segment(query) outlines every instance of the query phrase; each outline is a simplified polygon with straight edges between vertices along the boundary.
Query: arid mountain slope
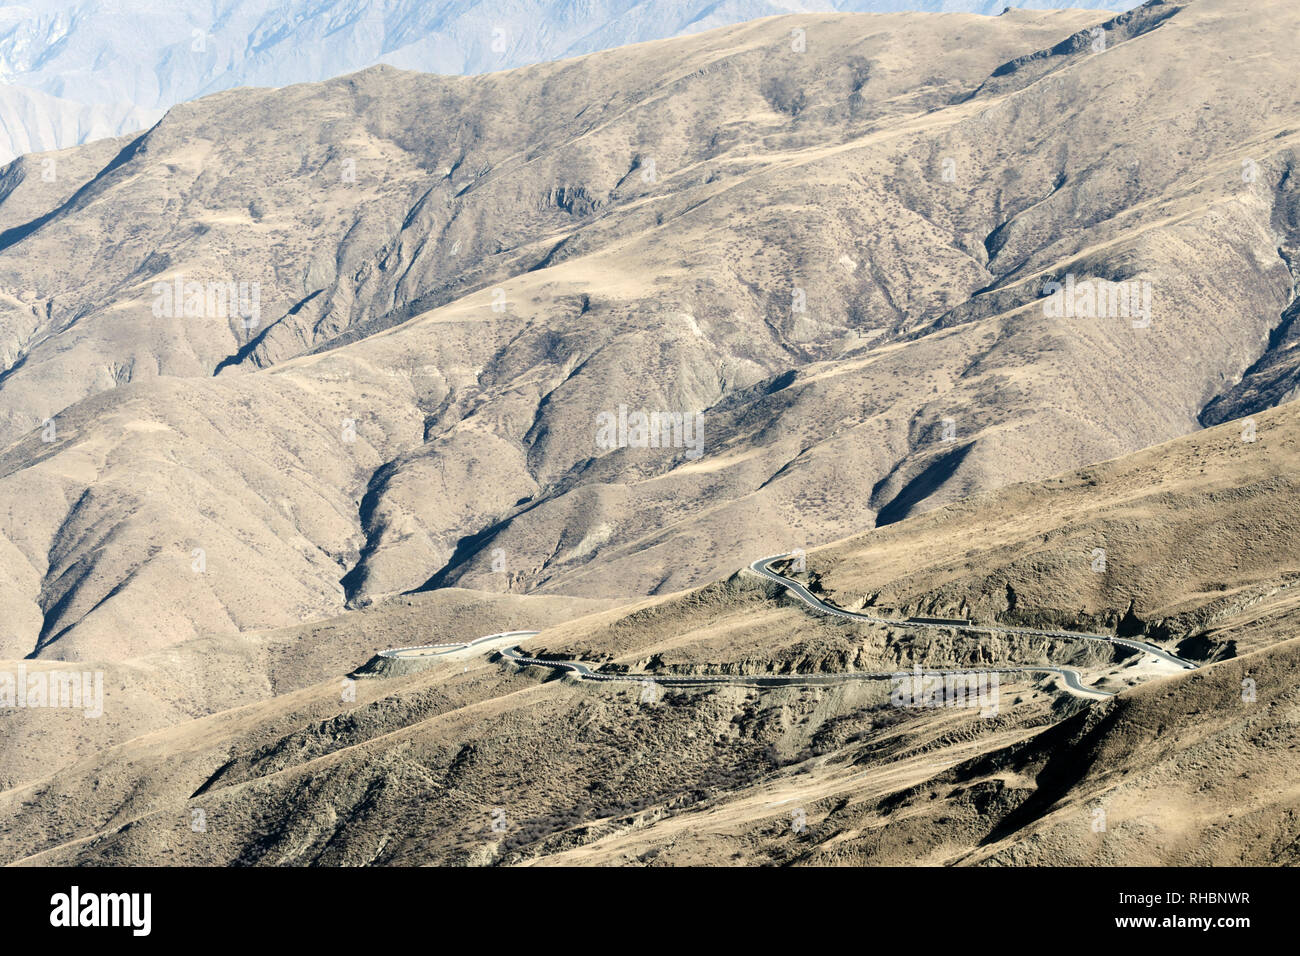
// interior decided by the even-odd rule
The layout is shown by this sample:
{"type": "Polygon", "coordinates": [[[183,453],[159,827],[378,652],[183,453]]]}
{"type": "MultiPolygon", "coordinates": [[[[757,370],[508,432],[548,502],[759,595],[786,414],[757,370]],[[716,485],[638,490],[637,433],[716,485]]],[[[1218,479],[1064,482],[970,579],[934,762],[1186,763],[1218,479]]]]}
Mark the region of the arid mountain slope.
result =
{"type": "MultiPolygon", "coordinates": [[[[342,676],[382,648],[440,643],[517,628],[541,628],[602,609],[608,602],[561,597],[494,594],[449,588],[302,625],[236,634],[209,634],[123,659],[87,657],[76,664],[77,673],[102,673],[103,699],[81,708],[0,708],[0,791],[50,775],[51,770],[137,738],[209,715],[284,695],[324,681],[342,701],[342,676]],[[87,719],[85,711],[102,707],[101,715],[87,719]]],[[[0,672],[13,676],[25,665],[31,673],[69,670],[60,662],[0,660],[0,672]]]]}
{"type": "Polygon", "coordinates": [[[974,620],[1139,634],[1195,659],[1244,653],[1258,647],[1214,642],[1215,622],[1238,617],[1253,607],[1300,599],[1300,483],[1296,475],[1300,410],[1293,402],[1274,411],[1063,476],[985,494],[810,554],[806,566],[818,589],[840,606],[873,607],[884,613],[969,617],[974,620]]]}
{"type": "MultiPolygon", "coordinates": [[[[539,668],[517,670],[481,653],[410,676],[358,680],[356,702],[340,702],[337,679],[132,739],[0,793],[0,859],[40,863],[359,864],[465,863],[1255,863],[1294,862],[1296,741],[1299,595],[1291,586],[1300,558],[1293,483],[1300,464],[1300,408],[1293,404],[1257,415],[1255,442],[1244,442],[1235,422],[1056,479],[1001,490],[807,555],[810,576],[827,582],[866,580],[867,554],[917,607],[946,609],[973,582],[1006,578],[1022,593],[1014,616],[1098,624],[1129,607],[1180,610],[1179,627],[1152,634],[1203,665],[1162,678],[1135,654],[1110,645],[1006,636],[930,635],[815,616],[746,571],[703,589],[557,623],[524,645],[533,654],[578,656],[612,670],[724,674],[991,667],[1004,663],[1067,662],[1104,680],[1119,696],[1093,704],[1061,692],[1054,680],[1007,676],[997,712],[891,706],[888,681],[864,681],[816,687],[675,689],[646,697],[643,684],[574,683],[539,668]],[[1137,561],[1123,534],[1140,527],[1144,573],[1090,573],[1099,584],[1082,602],[1074,569],[1098,540],[1137,561]],[[1022,586],[1025,565],[1007,556],[1025,550],[1066,597],[1022,586]],[[1256,587],[1261,599],[1227,603],[1204,577],[1256,587]],[[1091,516],[1076,507],[1085,497],[1100,504],[1091,516]],[[1218,540],[1187,538],[1193,526],[1218,540]]],[[[836,599],[862,587],[830,588],[836,599]]]]}
{"type": "MultiPolygon", "coordinates": [[[[447,586],[623,598],[672,591],[722,577],[757,554],[822,543],[978,492],[1122,454],[1195,430],[1216,395],[1249,391],[1295,293],[1284,250],[1294,244],[1292,158],[1300,107],[1291,95],[1298,11],[1279,2],[1262,32],[1259,13],[1222,0],[1150,4],[1117,17],[1085,12],[779,18],[500,74],[450,79],[379,69],[323,84],[225,93],[179,107],[103,166],[76,161],[39,216],[31,179],[10,174],[24,211],[0,238],[0,335],[3,341],[0,559],[7,609],[0,654],[119,659],[207,633],[285,626],[410,590],[447,586]],[[704,417],[698,447],[598,447],[597,421],[622,407],[704,417]],[[1150,292],[1150,325],[1124,314],[1052,317],[1043,288],[1067,281],[1127,280],[1150,292]],[[256,317],[165,303],[176,279],[258,284],[256,317]]],[[[1290,394],[1275,382],[1234,411],[1241,415],[1290,394]]]]}

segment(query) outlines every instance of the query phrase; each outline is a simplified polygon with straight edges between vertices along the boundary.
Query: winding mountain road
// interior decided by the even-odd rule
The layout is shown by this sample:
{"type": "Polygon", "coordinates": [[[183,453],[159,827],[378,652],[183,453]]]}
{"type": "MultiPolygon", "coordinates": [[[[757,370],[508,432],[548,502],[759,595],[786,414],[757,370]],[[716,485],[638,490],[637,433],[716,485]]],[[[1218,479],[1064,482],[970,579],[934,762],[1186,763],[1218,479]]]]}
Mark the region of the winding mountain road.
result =
{"type": "Polygon", "coordinates": [[[525,657],[516,647],[503,649],[501,653],[504,658],[520,666],[542,666],[559,670],[567,670],[585,680],[612,682],[618,681],[677,686],[701,686],[723,684],[742,686],[813,686],[844,683],[860,680],[897,680],[915,677],[942,677],[998,673],[1033,672],[1054,673],[1064,677],[1066,685],[1078,695],[1093,698],[1112,697],[1111,693],[1094,689],[1083,684],[1079,672],[1070,668],[1051,666],[1012,666],[976,669],[956,669],[879,672],[859,671],[815,674],[713,675],[663,675],[647,673],[612,674],[595,671],[582,662],[525,657]]]}
{"type": "Polygon", "coordinates": [[[1006,625],[988,625],[949,623],[940,624],[922,621],[885,618],[845,610],[829,605],[814,595],[804,586],[771,570],[770,563],[791,558],[790,554],[779,554],[756,560],[750,566],[750,570],[783,586],[803,602],[814,609],[837,617],[897,627],[938,628],[968,633],[1000,634],[1007,633],[1023,635],[1097,641],[1120,645],[1152,655],[1161,660],[1184,669],[1193,669],[1197,665],[1176,656],[1153,644],[1128,638],[1113,637],[1108,635],[1055,629],[1039,629],[1006,625]]]}
{"type": "MultiPolygon", "coordinates": [[[[952,675],[1023,673],[1048,673],[1062,676],[1065,687],[1074,695],[1090,699],[1107,698],[1115,694],[1084,685],[1081,673],[1073,668],[1050,665],[1024,665],[974,669],[916,670],[909,672],[848,672],[821,674],[751,675],[665,675],[646,673],[609,673],[597,671],[581,661],[526,657],[516,646],[501,649],[502,658],[520,666],[538,666],[570,672],[582,680],[605,682],[630,682],[677,686],[703,686],[725,684],[748,686],[813,686],[861,680],[897,679],[901,677],[946,677],[952,675]]],[[[759,558],[748,567],[755,573],[779,584],[812,610],[840,618],[896,627],[943,629],[967,633],[995,634],[1002,633],[1096,641],[1122,645],[1188,670],[1197,666],[1147,642],[1092,633],[1010,626],[884,618],[845,610],[826,603],[801,584],[772,570],[770,564],[792,557],[788,553],[759,558]]],[[[539,631],[510,631],[487,635],[468,642],[453,642],[391,649],[380,652],[380,657],[401,658],[437,656],[504,639],[536,636],[539,631]]]]}

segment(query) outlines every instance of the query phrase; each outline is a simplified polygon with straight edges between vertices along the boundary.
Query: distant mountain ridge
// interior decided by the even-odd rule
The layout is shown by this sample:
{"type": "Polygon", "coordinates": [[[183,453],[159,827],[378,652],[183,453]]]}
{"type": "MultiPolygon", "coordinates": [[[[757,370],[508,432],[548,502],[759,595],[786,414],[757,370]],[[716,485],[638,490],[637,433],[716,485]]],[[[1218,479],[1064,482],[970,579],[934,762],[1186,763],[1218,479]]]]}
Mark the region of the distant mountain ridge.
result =
{"type": "MultiPolygon", "coordinates": [[[[681,35],[783,13],[928,11],[996,15],[1006,7],[1005,0],[644,0],[589,0],[583,3],[540,0],[429,3],[418,0],[333,0],[281,3],[239,0],[218,4],[186,0],[159,5],[153,0],[35,0],[25,4],[0,7],[0,80],[12,87],[0,95],[0,162],[25,153],[57,149],[144,128],[174,104],[237,86],[279,86],[327,79],[381,63],[439,74],[476,74],[579,55],[626,44],[681,35]]],[[[1096,0],[1082,4],[1061,0],[1032,0],[1015,6],[1033,9],[1085,7],[1119,12],[1137,5],[1135,0],[1096,0]]]]}

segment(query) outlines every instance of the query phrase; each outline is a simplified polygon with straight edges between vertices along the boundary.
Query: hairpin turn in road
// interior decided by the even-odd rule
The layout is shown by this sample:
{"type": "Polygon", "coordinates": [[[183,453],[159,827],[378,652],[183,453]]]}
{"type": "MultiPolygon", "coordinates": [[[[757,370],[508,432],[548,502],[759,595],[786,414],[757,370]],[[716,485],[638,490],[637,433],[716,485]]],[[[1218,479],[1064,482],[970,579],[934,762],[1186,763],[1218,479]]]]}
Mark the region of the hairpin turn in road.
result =
{"type": "MultiPolygon", "coordinates": [[[[752,572],[779,584],[813,611],[845,619],[896,627],[942,629],[985,634],[1003,633],[1108,642],[1131,648],[1188,670],[1197,666],[1148,642],[1093,633],[999,625],[984,625],[951,621],[901,620],[848,611],[829,604],[810,592],[805,586],[772,570],[770,564],[793,557],[788,553],[759,558],[748,567],[752,572]]],[[[896,679],[900,673],[859,671],[821,674],[711,675],[665,675],[650,673],[608,673],[596,671],[581,661],[527,657],[516,646],[500,649],[502,658],[519,666],[539,666],[568,672],[580,679],[602,682],[631,682],[678,686],[705,686],[723,684],[750,686],[810,686],[859,680],[896,679]]],[[[1086,686],[1078,669],[1051,665],[1027,665],[975,669],[915,670],[914,676],[944,676],[954,674],[1052,673],[1063,677],[1064,686],[1074,695],[1092,699],[1113,697],[1113,693],[1086,686]]],[[[441,655],[506,638],[536,636],[540,631],[497,632],[466,642],[453,642],[388,649],[378,656],[397,659],[441,655]]]]}

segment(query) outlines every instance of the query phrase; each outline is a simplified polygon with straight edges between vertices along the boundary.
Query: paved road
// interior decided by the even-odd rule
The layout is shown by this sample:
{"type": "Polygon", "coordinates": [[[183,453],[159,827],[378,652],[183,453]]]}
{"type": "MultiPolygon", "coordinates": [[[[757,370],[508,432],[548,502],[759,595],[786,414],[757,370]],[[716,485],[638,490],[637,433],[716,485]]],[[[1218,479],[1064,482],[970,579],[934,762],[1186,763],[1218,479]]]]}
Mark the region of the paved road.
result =
{"type": "Polygon", "coordinates": [[[380,651],[378,656],[392,659],[433,656],[445,654],[505,638],[520,638],[536,636],[540,631],[510,631],[483,636],[467,642],[454,642],[396,648],[380,651]]]}
{"type": "MultiPolygon", "coordinates": [[[[1049,673],[1061,676],[1067,689],[1075,695],[1092,699],[1112,697],[1111,693],[1087,686],[1078,670],[1067,667],[1047,665],[1012,666],[976,669],[955,669],[900,672],[849,672],[826,674],[755,675],[663,675],[647,673],[607,673],[593,670],[583,661],[533,658],[522,655],[517,646],[501,649],[503,658],[521,666],[539,666],[571,672],[580,679],[604,682],[631,682],[678,686],[703,686],[725,684],[748,686],[812,686],[862,680],[897,679],[901,677],[964,674],[1049,673]]],[[[771,563],[791,557],[785,553],[759,559],[749,566],[752,571],[781,585],[813,610],[840,618],[898,627],[954,630],[965,633],[1013,634],[1099,641],[1126,646],[1189,670],[1196,666],[1152,644],[1136,640],[1082,632],[1009,626],[927,622],[885,618],[845,610],[826,603],[800,584],[771,570],[771,563]]],[[[391,649],[380,652],[380,656],[393,658],[431,656],[443,654],[506,638],[536,636],[539,631],[512,631],[487,635],[468,642],[457,642],[391,649]]]]}
{"type": "Polygon", "coordinates": [[[828,604],[814,595],[804,586],[771,570],[769,564],[791,557],[787,554],[779,554],[757,560],[749,566],[752,571],[783,586],[803,602],[818,611],[842,618],[899,627],[924,628],[937,628],[962,632],[996,634],[1003,633],[1097,641],[1117,644],[1155,656],[1159,659],[1186,669],[1193,669],[1197,665],[1176,656],[1153,644],[1137,640],[1092,633],[1050,629],[1039,629],[1006,625],[940,624],[879,617],[841,609],[828,604]]]}
{"type": "Polygon", "coordinates": [[[760,675],[661,675],[646,672],[618,674],[594,671],[582,661],[532,658],[523,655],[516,646],[500,651],[504,658],[520,666],[541,666],[553,669],[570,671],[585,680],[608,682],[630,682],[677,686],[699,686],[725,684],[744,686],[815,686],[865,680],[892,680],[919,677],[946,677],[952,675],[1029,672],[1058,674],[1064,677],[1066,685],[1079,696],[1102,698],[1115,695],[1083,685],[1080,673],[1072,668],[1049,666],[1013,666],[977,669],[956,669],[870,672],[860,671],[816,674],[760,675]]]}

